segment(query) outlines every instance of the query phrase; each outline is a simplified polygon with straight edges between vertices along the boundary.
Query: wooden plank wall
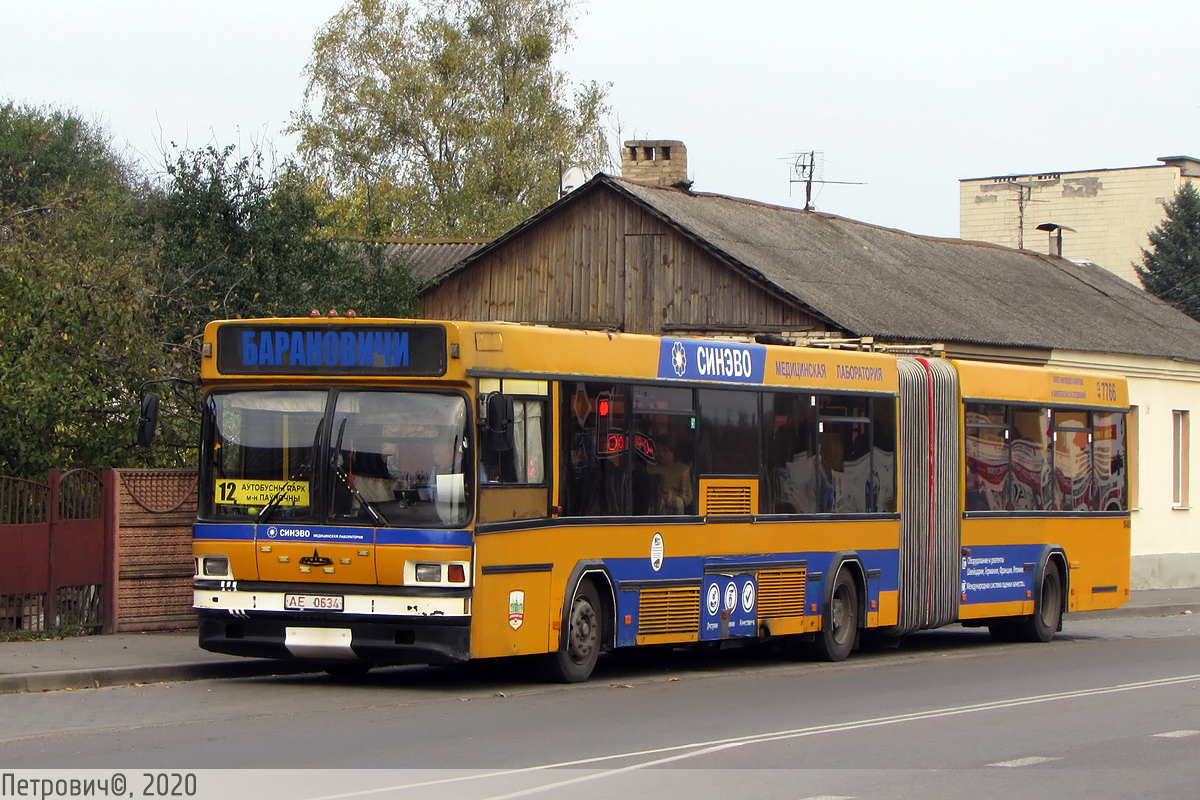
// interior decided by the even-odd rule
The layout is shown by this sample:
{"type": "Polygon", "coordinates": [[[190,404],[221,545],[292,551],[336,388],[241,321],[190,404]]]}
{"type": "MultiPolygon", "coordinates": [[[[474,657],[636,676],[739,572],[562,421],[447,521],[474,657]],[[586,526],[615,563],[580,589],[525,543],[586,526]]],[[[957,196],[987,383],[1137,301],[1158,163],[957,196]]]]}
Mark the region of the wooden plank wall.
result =
{"type": "Polygon", "coordinates": [[[639,333],[753,333],[814,330],[824,328],[816,319],[740,269],[734,268],[636,203],[610,190],[594,191],[549,216],[423,295],[421,311],[424,318],[527,322],[593,328],[607,328],[639,333]]]}

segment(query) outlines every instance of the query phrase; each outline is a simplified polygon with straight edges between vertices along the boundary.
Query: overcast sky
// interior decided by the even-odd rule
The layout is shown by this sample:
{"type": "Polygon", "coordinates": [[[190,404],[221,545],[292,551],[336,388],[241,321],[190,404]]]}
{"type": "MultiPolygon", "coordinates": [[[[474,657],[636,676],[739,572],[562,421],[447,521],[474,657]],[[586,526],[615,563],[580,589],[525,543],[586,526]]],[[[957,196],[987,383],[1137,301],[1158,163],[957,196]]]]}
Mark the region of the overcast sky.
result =
{"type": "MultiPolygon", "coordinates": [[[[695,189],[802,208],[805,190],[791,172],[797,153],[818,151],[818,178],[849,183],[816,185],[815,206],[822,211],[925,235],[958,236],[958,179],[986,176],[1150,165],[1160,156],[1200,155],[1200,58],[1195,56],[1200,4],[1194,0],[820,0],[589,0],[577,22],[575,46],[559,63],[574,80],[608,82],[622,138],[679,139],[685,143],[695,189]]],[[[302,101],[304,69],[316,30],[342,6],[341,0],[0,0],[0,98],[38,105],[66,106],[107,125],[117,141],[159,165],[163,145],[264,145],[286,154],[294,144],[280,132],[302,101]]]]}

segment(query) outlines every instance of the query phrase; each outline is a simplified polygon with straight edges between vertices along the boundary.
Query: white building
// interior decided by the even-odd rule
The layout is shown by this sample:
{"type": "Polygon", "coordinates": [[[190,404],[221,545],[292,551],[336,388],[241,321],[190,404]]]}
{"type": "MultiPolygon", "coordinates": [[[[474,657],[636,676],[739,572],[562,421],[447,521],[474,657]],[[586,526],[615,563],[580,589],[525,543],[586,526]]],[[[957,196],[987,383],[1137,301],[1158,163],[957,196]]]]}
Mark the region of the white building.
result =
{"type": "Polygon", "coordinates": [[[1163,204],[1173,198],[1183,183],[1200,181],[1200,160],[1187,156],[1159,157],[1160,164],[1140,167],[996,176],[960,180],[960,238],[1091,261],[1140,287],[1133,264],[1141,265],[1143,248],[1149,247],[1148,234],[1164,220],[1163,204]],[[1060,231],[1043,231],[1037,226],[1048,224],[1061,226],[1062,252],[1054,250],[1060,231]]]}

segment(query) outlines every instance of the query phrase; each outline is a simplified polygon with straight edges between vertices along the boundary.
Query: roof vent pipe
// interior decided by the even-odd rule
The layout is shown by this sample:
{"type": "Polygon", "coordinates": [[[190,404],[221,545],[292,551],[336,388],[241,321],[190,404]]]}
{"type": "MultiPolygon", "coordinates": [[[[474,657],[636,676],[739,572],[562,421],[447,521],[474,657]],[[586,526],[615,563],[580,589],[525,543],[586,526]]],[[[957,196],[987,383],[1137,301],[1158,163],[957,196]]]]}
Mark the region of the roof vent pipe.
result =
{"type": "Polygon", "coordinates": [[[1049,237],[1048,252],[1050,256],[1063,257],[1062,238],[1062,231],[1067,231],[1076,232],[1074,228],[1054,223],[1044,223],[1037,226],[1037,230],[1047,231],[1049,237]]]}

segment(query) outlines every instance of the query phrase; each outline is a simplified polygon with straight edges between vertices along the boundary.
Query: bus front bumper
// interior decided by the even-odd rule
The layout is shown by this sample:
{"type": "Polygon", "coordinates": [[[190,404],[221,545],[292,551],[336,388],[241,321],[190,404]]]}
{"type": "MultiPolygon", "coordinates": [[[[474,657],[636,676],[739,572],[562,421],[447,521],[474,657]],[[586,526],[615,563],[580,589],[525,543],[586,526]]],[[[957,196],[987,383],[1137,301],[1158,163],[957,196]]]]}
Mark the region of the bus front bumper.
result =
{"type": "Polygon", "coordinates": [[[236,618],[224,612],[198,610],[200,647],[209,651],[247,657],[310,660],[317,662],[361,661],[378,665],[459,663],[470,659],[470,619],[347,617],[332,619],[266,612],[236,618]]]}

